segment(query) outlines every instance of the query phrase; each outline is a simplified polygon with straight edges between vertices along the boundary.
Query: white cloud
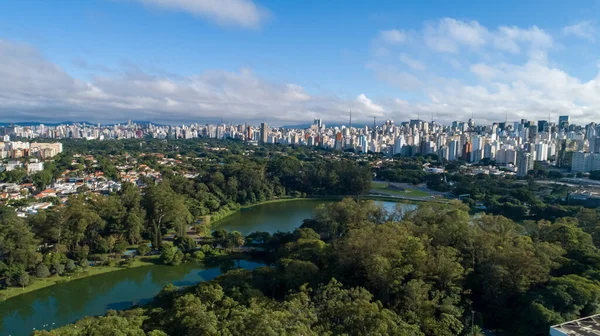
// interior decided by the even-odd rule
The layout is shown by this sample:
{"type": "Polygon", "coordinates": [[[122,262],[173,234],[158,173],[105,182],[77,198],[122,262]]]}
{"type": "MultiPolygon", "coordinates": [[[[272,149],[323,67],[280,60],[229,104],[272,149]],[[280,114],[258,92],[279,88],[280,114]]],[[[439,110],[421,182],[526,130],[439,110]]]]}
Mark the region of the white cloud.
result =
{"type": "Polygon", "coordinates": [[[500,26],[493,36],[494,47],[499,50],[515,54],[521,52],[522,47],[527,48],[529,57],[541,61],[546,61],[547,55],[547,50],[554,46],[553,38],[543,30],[536,26],[526,29],[513,26],[500,26]]]}
{"type": "Polygon", "coordinates": [[[175,10],[188,12],[193,15],[211,19],[222,25],[235,25],[247,28],[256,28],[260,27],[262,23],[270,17],[270,12],[258,6],[251,0],[134,0],[147,5],[175,10]]]}
{"type": "Polygon", "coordinates": [[[373,114],[377,114],[377,116],[378,116],[382,115],[385,110],[383,107],[375,103],[364,94],[360,94],[356,99],[357,102],[365,109],[367,113],[373,114]]]}
{"type": "Polygon", "coordinates": [[[234,72],[215,70],[187,76],[175,76],[162,73],[147,72],[133,65],[107,72],[100,72],[89,81],[75,79],[64,70],[47,60],[34,47],[0,40],[0,119],[7,121],[62,121],[66,120],[100,122],[111,122],[122,121],[128,118],[168,123],[195,122],[208,122],[222,119],[235,122],[255,122],[266,121],[274,124],[301,123],[317,118],[328,120],[346,120],[348,111],[352,109],[355,120],[366,120],[374,115],[383,116],[388,112],[384,107],[362,94],[356,98],[344,99],[328,93],[310,93],[297,83],[271,81],[263,79],[250,69],[244,68],[234,72]]]}
{"type": "Polygon", "coordinates": [[[450,18],[443,18],[435,24],[427,24],[424,31],[424,39],[427,46],[434,50],[441,52],[458,53],[460,46],[467,46],[476,49],[482,46],[486,43],[487,36],[489,33],[487,29],[475,21],[462,21],[450,18]]]}
{"type": "Polygon", "coordinates": [[[514,54],[520,53],[524,47],[529,53],[529,57],[534,57],[541,60],[545,58],[546,51],[551,48],[554,44],[553,38],[543,30],[535,26],[528,28],[522,28],[514,26],[499,26],[497,29],[491,30],[476,21],[463,21],[450,18],[444,18],[435,23],[427,23],[422,31],[424,43],[431,49],[438,52],[458,54],[464,46],[471,51],[477,51],[481,52],[490,48],[514,54]]]}
{"type": "Polygon", "coordinates": [[[418,60],[412,58],[408,55],[404,53],[402,53],[399,57],[400,61],[411,68],[415,70],[417,70],[421,71],[426,69],[426,68],[425,64],[418,60]]]}
{"type": "Polygon", "coordinates": [[[585,39],[591,42],[595,42],[596,30],[594,24],[590,21],[582,21],[575,24],[564,27],[562,31],[563,35],[568,36],[575,36],[580,38],[585,39]]]}
{"type": "Polygon", "coordinates": [[[489,80],[496,76],[497,72],[497,70],[487,65],[482,63],[478,63],[478,64],[471,65],[470,70],[472,72],[476,75],[482,79],[487,80],[489,80]]]}
{"type": "Polygon", "coordinates": [[[379,38],[384,42],[390,44],[399,44],[403,43],[407,41],[407,36],[406,32],[394,29],[390,29],[392,30],[385,30],[380,32],[379,34],[379,38]]]}

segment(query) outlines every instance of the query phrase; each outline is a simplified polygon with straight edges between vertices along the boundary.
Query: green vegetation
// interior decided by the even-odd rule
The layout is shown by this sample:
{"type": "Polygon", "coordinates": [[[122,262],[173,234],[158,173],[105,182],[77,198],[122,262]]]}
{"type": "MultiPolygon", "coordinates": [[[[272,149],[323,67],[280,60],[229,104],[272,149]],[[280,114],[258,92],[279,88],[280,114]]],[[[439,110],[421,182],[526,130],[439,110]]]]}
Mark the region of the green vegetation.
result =
{"type": "Polygon", "coordinates": [[[401,209],[389,212],[372,202],[346,199],[336,204],[319,207],[314,217],[306,220],[301,228],[292,233],[254,233],[244,239],[233,232],[215,231],[212,238],[233,250],[243,243],[265,247],[270,265],[250,271],[240,269],[227,272],[213,281],[186,288],[166,286],[151,304],[120,312],[110,311],[105,317],[88,317],[52,332],[39,332],[35,335],[88,335],[121,333],[131,335],[324,335],[426,335],[439,336],[470,335],[472,323],[478,333],[483,326],[511,335],[547,335],[549,325],[595,313],[600,305],[600,283],[598,276],[600,252],[597,248],[600,214],[597,210],[584,209],[575,217],[562,217],[552,222],[545,220],[527,221],[520,225],[505,217],[486,215],[471,219],[466,205],[460,203],[446,204],[423,203],[416,211],[401,214],[401,209]],[[471,320],[471,310],[475,311],[475,321],[471,320]]]}
{"type": "Polygon", "coordinates": [[[513,178],[507,178],[484,175],[472,176],[455,174],[450,176],[449,180],[454,183],[453,192],[456,196],[463,195],[469,195],[465,202],[471,206],[480,203],[486,207],[486,212],[498,215],[502,215],[517,221],[530,220],[554,220],[567,216],[574,216],[580,211],[581,207],[564,205],[562,199],[567,195],[567,188],[560,185],[542,185],[534,183],[534,180],[520,181],[513,178]]]}
{"type": "MultiPolygon", "coordinates": [[[[245,146],[235,142],[218,143],[215,148],[201,141],[181,141],[134,140],[101,142],[74,141],[65,143],[65,152],[47,164],[44,171],[29,177],[19,171],[3,174],[0,178],[20,183],[29,179],[43,187],[51,180],[63,176],[81,177],[101,171],[106,178],[119,179],[118,166],[127,166],[133,162],[161,171],[158,175],[140,177],[138,184],[144,188],[143,196],[138,186],[124,181],[120,190],[106,196],[92,193],[86,188],[78,188],[79,193],[68,198],[64,204],[25,219],[18,217],[13,208],[0,205],[0,277],[4,288],[18,287],[22,289],[34,283],[66,274],[82,273],[92,261],[93,266],[110,266],[121,263],[126,248],[150,241],[154,250],[160,250],[165,264],[177,264],[203,257],[191,250],[181,250],[181,246],[161,249],[164,235],[174,234],[177,241],[185,238],[191,226],[202,236],[206,237],[210,231],[209,221],[198,225],[200,219],[210,216],[214,222],[244,207],[263,202],[311,196],[334,195],[360,195],[369,192],[372,175],[369,166],[344,158],[333,160],[303,150],[282,152],[283,147],[259,148],[255,151],[248,151],[245,146]],[[160,151],[171,157],[181,158],[179,165],[159,165],[160,151]],[[189,155],[185,160],[181,154],[189,155]]],[[[201,251],[205,257],[220,254],[214,251],[201,251]]],[[[143,246],[140,251],[142,255],[151,253],[143,246]]],[[[228,241],[225,248],[233,245],[228,241]]]]}
{"type": "Polygon", "coordinates": [[[407,188],[403,190],[399,189],[395,189],[391,187],[389,187],[389,183],[385,182],[372,182],[372,190],[378,193],[408,197],[420,198],[430,196],[430,194],[426,192],[420,190],[407,188]]]}

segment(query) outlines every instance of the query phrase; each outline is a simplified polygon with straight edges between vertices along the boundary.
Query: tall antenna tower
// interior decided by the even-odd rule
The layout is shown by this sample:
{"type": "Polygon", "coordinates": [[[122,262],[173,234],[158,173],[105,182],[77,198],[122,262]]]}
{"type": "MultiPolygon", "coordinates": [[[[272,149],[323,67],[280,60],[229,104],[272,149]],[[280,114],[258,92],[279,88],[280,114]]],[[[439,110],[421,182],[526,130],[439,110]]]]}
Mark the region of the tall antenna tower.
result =
{"type": "Polygon", "coordinates": [[[376,128],[376,116],[373,116],[374,121],[373,126],[374,131],[376,128]]]}
{"type": "Polygon", "coordinates": [[[349,115],[349,127],[351,130],[352,126],[352,113],[350,110],[349,115]]]}

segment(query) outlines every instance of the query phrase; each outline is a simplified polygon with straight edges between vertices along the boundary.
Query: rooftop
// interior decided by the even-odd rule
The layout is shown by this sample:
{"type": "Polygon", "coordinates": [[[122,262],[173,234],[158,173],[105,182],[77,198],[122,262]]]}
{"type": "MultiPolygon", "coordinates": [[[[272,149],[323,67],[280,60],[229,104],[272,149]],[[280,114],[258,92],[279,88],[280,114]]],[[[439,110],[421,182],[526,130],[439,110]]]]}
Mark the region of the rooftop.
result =
{"type": "Polygon", "coordinates": [[[591,316],[576,320],[567,322],[557,325],[550,327],[550,336],[600,336],[600,314],[596,314],[591,316]]]}

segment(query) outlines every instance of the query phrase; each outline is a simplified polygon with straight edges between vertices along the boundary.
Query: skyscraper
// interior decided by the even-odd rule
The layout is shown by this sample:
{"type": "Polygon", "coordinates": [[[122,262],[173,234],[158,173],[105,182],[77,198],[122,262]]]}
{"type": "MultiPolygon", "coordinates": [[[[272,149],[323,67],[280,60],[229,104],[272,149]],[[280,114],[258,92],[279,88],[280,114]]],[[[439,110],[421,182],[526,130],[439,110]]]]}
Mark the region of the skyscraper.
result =
{"type": "Polygon", "coordinates": [[[523,177],[528,175],[529,170],[533,169],[534,163],[534,162],[533,158],[531,154],[525,151],[520,151],[517,156],[517,176],[523,177]]]}
{"type": "Polygon", "coordinates": [[[247,126],[247,129],[246,140],[249,141],[253,140],[253,131],[252,126],[247,126]]]}
{"type": "Polygon", "coordinates": [[[471,158],[472,146],[471,142],[467,141],[463,147],[463,158],[465,161],[469,161],[471,158]]]}
{"type": "Polygon", "coordinates": [[[538,133],[544,132],[548,132],[548,121],[544,120],[539,120],[538,123],[538,129],[537,127],[538,133]]]}
{"type": "Polygon", "coordinates": [[[566,116],[559,116],[558,123],[560,125],[558,125],[560,129],[567,128],[569,125],[569,117],[568,115],[566,116]]]}
{"type": "Polygon", "coordinates": [[[268,126],[265,122],[261,123],[260,134],[260,140],[261,144],[263,144],[267,143],[268,131],[268,126]]]}

